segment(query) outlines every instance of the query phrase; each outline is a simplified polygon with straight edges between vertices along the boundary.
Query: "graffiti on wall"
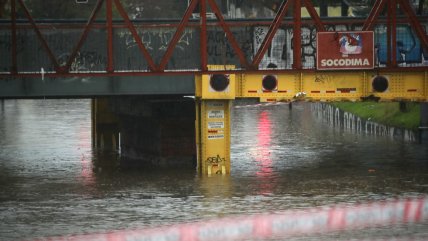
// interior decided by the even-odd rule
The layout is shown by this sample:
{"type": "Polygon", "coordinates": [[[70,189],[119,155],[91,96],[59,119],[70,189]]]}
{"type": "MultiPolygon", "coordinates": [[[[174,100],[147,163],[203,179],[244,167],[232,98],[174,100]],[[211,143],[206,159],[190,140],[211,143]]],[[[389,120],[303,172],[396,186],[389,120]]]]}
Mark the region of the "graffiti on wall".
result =
{"type": "MultiPolygon", "coordinates": [[[[422,59],[422,50],[420,41],[413,30],[410,25],[398,25],[396,33],[396,47],[397,51],[396,60],[399,63],[421,63],[422,59]]],[[[375,45],[377,52],[377,59],[380,64],[386,64],[387,60],[387,29],[386,25],[380,25],[375,28],[375,45]]]]}
{"type": "MultiPolygon", "coordinates": [[[[222,29],[210,29],[207,34],[207,46],[208,64],[220,64],[222,65],[231,64],[238,66],[240,66],[239,60],[232,46],[230,45],[225,33],[222,29]]],[[[236,28],[231,30],[233,34],[245,56],[248,60],[252,55],[252,51],[253,49],[251,29],[250,27],[243,27],[241,28],[236,28]]]]}

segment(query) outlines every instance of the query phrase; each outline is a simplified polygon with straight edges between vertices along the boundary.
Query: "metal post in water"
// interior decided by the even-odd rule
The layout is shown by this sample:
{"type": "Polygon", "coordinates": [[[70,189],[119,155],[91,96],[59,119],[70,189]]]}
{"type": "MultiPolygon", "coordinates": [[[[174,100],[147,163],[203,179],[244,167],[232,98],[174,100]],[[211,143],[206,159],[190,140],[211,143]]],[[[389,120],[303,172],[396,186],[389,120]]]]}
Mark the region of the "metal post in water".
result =
{"type": "Polygon", "coordinates": [[[426,102],[421,102],[420,105],[420,118],[419,137],[419,142],[422,143],[427,143],[428,141],[428,103],[426,102]]]}

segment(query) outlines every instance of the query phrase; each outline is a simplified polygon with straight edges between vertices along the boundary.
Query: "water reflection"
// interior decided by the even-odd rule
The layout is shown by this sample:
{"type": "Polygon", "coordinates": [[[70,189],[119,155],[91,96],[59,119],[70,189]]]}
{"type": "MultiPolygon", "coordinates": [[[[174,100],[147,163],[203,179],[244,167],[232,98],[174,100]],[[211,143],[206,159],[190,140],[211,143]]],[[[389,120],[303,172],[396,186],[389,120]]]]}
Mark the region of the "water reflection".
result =
{"type": "MultiPolygon", "coordinates": [[[[0,115],[0,240],[17,240],[80,233],[107,232],[111,230],[148,227],[229,216],[271,212],[282,210],[314,207],[339,203],[351,204],[364,201],[428,194],[428,147],[397,142],[384,138],[374,138],[370,136],[358,136],[330,128],[322,121],[312,118],[310,104],[296,103],[291,111],[286,104],[262,106],[252,105],[234,109],[232,120],[232,176],[198,176],[194,170],[169,170],[121,169],[115,162],[117,155],[93,153],[91,146],[91,130],[89,100],[6,100],[0,115]]],[[[364,237],[389,237],[402,233],[403,229],[382,229],[374,228],[370,231],[364,230],[364,237]]],[[[406,235],[428,235],[428,224],[403,230],[406,235]]],[[[327,239],[352,239],[358,234],[333,235],[327,239]]]]}

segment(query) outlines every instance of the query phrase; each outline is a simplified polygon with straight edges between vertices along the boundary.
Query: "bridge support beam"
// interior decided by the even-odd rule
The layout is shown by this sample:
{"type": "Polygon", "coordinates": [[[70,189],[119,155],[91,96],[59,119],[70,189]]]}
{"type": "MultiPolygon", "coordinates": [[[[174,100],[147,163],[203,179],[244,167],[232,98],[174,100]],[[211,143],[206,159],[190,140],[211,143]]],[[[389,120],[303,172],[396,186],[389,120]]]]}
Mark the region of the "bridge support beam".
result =
{"type": "Polygon", "coordinates": [[[196,99],[196,136],[197,150],[198,170],[200,174],[209,176],[219,174],[223,175],[230,174],[230,140],[231,126],[230,120],[231,100],[214,100],[196,99]]]}
{"type": "Polygon", "coordinates": [[[119,122],[117,116],[110,110],[109,106],[109,102],[107,98],[96,98],[92,100],[91,104],[92,120],[92,143],[93,147],[97,150],[104,151],[117,151],[119,146],[119,122]]]}

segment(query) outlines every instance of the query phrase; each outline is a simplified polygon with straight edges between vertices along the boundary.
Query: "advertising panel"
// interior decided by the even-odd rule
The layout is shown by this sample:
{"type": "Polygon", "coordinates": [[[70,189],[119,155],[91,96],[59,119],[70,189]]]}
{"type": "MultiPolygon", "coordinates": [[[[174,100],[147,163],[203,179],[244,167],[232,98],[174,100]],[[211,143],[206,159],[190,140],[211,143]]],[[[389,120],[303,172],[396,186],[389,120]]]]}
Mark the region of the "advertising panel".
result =
{"type": "Polygon", "coordinates": [[[372,31],[353,31],[351,32],[321,32],[317,33],[317,70],[330,70],[353,69],[374,69],[374,35],[372,31]]]}

